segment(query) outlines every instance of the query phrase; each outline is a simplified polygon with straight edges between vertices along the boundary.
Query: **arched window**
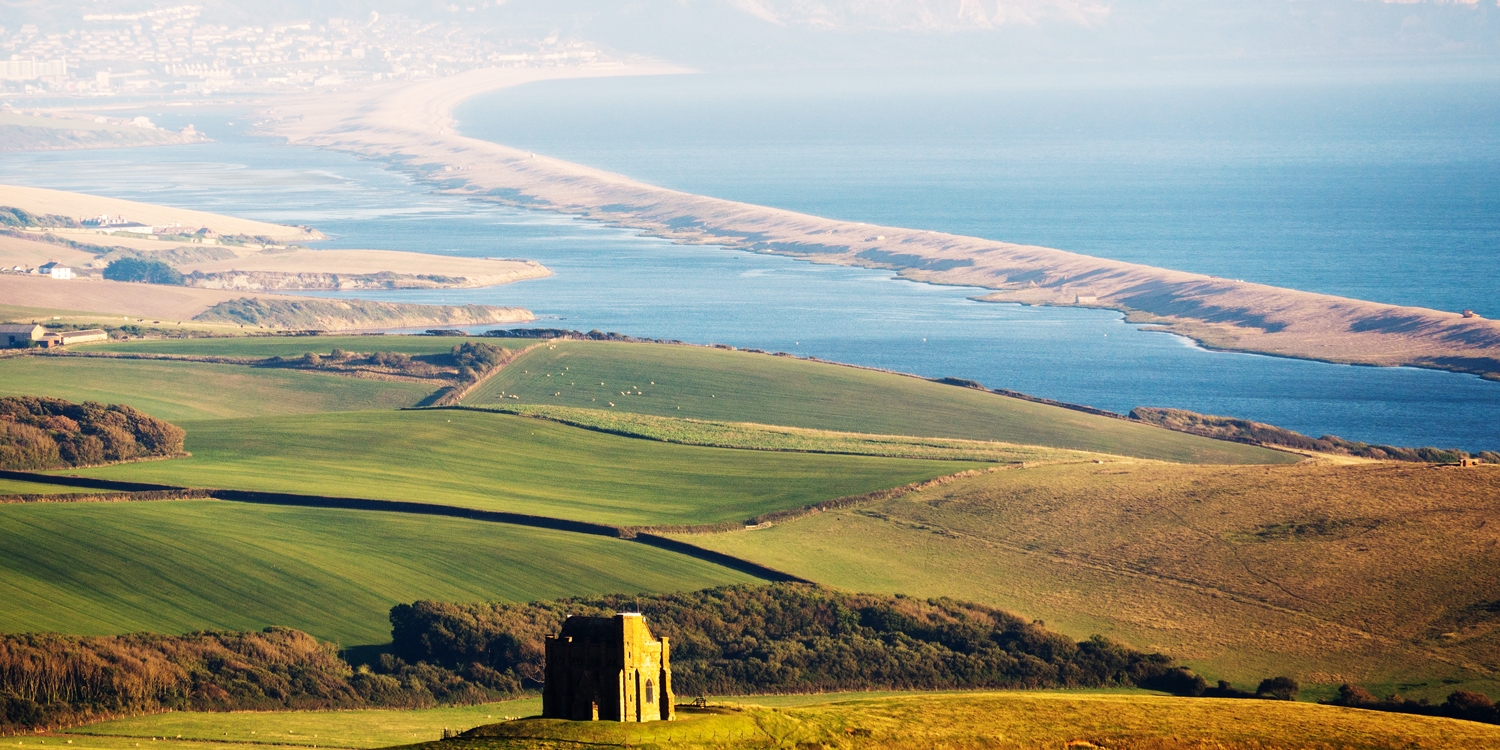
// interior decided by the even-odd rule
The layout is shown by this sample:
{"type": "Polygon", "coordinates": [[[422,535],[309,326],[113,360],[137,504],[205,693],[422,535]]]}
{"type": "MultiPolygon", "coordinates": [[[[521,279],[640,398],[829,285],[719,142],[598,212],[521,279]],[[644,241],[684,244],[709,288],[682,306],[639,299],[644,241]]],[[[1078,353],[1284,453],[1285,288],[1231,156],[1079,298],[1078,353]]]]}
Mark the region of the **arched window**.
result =
{"type": "Polygon", "coordinates": [[[645,686],[645,703],[655,703],[654,685],[651,679],[647,679],[645,686]]]}

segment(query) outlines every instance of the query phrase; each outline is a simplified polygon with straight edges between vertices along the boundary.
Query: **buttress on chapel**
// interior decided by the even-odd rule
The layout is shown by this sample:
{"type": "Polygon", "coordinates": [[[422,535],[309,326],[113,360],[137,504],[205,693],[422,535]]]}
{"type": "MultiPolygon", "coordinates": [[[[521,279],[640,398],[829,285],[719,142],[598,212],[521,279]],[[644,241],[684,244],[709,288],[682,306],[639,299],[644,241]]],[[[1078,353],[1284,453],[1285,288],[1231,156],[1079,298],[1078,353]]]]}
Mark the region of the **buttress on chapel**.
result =
{"type": "Polygon", "coordinates": [[[564,622],[560,634],[546,638],[543,716],[548,718],[634,722],[675,719],[671,681],[668,638],[654,639],[639,613],[620,613],[610,617],[569,616],[564,622]]]}

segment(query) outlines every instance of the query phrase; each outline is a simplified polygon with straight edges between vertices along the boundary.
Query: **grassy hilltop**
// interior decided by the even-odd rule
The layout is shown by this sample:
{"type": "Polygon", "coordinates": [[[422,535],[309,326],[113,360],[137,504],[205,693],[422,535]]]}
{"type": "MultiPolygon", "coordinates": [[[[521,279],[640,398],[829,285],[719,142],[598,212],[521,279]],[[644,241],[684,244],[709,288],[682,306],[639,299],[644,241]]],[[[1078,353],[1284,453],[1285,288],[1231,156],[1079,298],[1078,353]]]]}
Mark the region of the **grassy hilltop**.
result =
{"type": "Polygon", "coordinates": [[[899,375],[785,357],[685,346],[565,341],[532,350],[466,397],[466,405],[517,403],[508,395],[519,395],[519,403],[612,409],[660,416],[761,423],[837,431],[997,441],[1195,463],[1286,463],[1298,457],[1247,445],[1203,440],[1191,435],[899,375]]]}

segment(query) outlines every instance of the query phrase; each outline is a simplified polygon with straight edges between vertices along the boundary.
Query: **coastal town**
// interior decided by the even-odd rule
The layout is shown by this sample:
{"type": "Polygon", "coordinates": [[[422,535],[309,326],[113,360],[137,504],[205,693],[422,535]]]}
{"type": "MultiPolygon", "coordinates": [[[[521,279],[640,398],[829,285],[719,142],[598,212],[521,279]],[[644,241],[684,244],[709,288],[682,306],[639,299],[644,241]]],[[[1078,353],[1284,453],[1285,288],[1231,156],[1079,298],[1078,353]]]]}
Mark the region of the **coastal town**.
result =
{"type": "Polygon", "coordinates": [[[479,67],[550,67],[607,61],[608,57],[594,45],[544,30],[499,29],[481,19],[491,2],[448,8],[450,20],[434,22],[373,11],[360,18],[329,17],[276,23],[230,26],[205,18],[203,5],[181,5],[134,13],[84,14],[46,28],[36,22],[9,28],[0,24],[0,92],[104,97],[137,94],[279,93],[347,87],[378,82],[434,78],[479,67]]]}

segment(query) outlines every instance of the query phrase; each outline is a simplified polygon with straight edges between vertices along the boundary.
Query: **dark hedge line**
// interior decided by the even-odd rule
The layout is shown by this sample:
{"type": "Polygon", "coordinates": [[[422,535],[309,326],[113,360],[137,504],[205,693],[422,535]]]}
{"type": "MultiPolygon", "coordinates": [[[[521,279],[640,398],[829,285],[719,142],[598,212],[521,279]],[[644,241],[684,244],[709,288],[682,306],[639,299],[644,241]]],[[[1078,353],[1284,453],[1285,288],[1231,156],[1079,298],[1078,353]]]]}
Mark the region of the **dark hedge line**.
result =
{"type": "Polygon", "coordinates": [[[455,669],[479,664],[534,688],[542,676],[544,638],[557,632],[567,614],[605,615],[640,609],[655,634],[671,638],[674,677],[679,695],[812,692],[869,689],[1043,688],[1149,685],[1183,674],[1166,655],[1141,653],[1099,637],[1078,642],[995,608],[950,600],[842,593],[802,584],[732,586],[687,593],[641,596],[614,595],[527,603],[456,604],[424,601],[392,608],[394,654],[406,663],[428,662],[455,669]]]}
{"type": "Polygon", "coordinates": [[[1460,690],[1453,691],[1442,704],[1431,704],[1425,700],[1414,701],[1395,694],[1382,700],[1363,687],[1346,684],[1340,687],[1338,698],[1325,702],[1334,705],[1382,711],[1444,717],[1496,724],[1500,724],[1500,706],[1487,696],[1476,692],[1460,690]]]}
{"type": "Polygon", "coordinates": [[[149,457],[175,455],[183,450],[185,432],[179,427],[144,414],[126,405],[108,405],[92,402],[77,404],[49,397],[2,397],[0,401],[0,469],[25,471],[94,465],[149,457]]]}

